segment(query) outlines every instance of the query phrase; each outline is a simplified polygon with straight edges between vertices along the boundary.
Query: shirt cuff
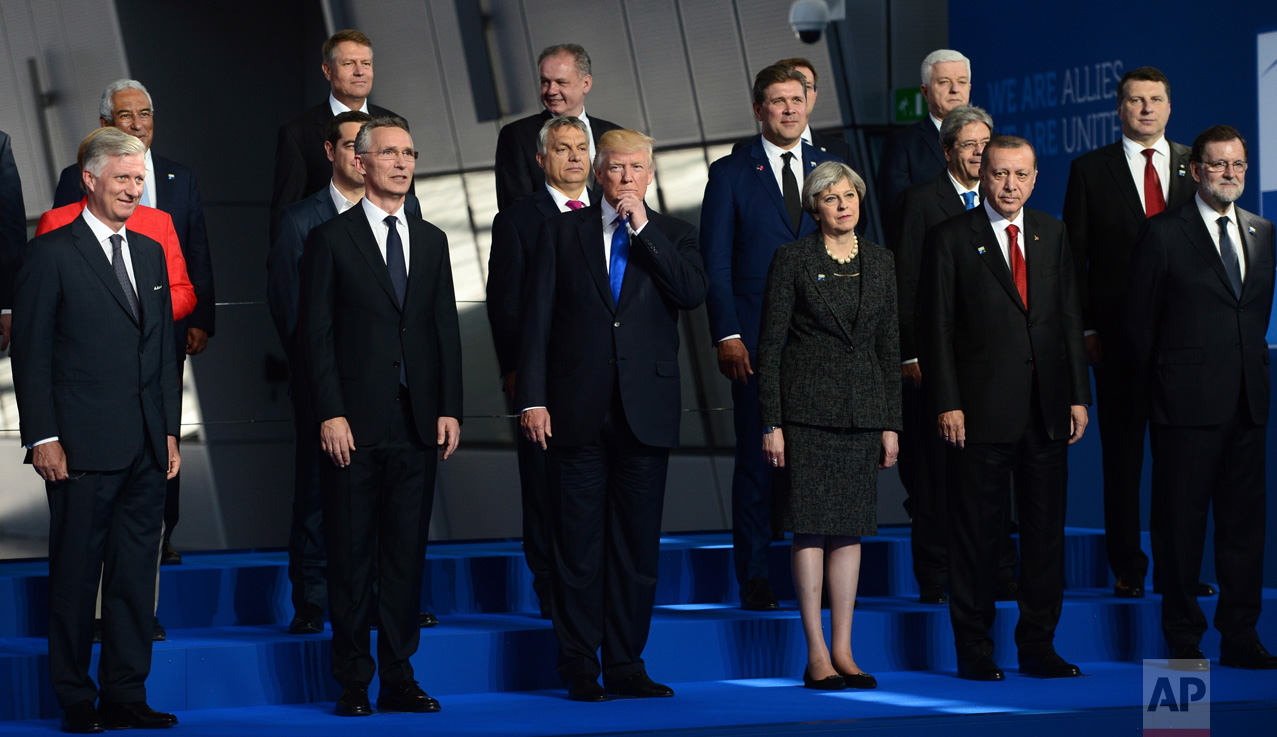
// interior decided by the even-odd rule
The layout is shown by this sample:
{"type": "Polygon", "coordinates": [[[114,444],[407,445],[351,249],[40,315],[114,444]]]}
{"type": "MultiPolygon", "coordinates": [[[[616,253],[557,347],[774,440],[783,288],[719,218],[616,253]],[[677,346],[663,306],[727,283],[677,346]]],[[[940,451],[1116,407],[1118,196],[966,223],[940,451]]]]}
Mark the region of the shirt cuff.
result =
{"type": "Polygon", "coordinates": [[[1087,337],[1098,334],[1096,330],[1085,330],[1084,333],[1084,337],[1087,337]]]}
{"type": "Polygon", "coordinates": [[[7,315],[12,314],[12,310],[10,309],[0,309],[0,315],[7,315]]]}
{"type": "Polygon", "coordinates": [[[59,436],[53,436],[33,443],[26,447],[29,449],[32,449],[37,446],[51,442],[55,442],[59,440],[59,436]]]}
{"type": "Polygon", "coordinates": [[[643,224],[643,225],[636,229],[632,227],[627,223],[627,229],[631,235],[638,235],[650,222],[650,220],[643,224]]]}
{"type": "Polygon", "coordinates": [[[521,415],[525,413],[534,409],[546,409],[546,406],[531,406],[533,407],[528,407],[521,410],[519,414],[521,415]]]}
{"type": "Polygon", "coordinates": [[[741,334],[733,334],[728,336],[727,336],[718,340],[717,343],[721,343],[728,340],[737,339],[741,339],[741,334]]]}
{"type": "Polygon", "coordinates": [[[904,365],[915,364],[919,362],[919,359],[915,358],[910,359],[901,362],[902,367],[904,365]]]}

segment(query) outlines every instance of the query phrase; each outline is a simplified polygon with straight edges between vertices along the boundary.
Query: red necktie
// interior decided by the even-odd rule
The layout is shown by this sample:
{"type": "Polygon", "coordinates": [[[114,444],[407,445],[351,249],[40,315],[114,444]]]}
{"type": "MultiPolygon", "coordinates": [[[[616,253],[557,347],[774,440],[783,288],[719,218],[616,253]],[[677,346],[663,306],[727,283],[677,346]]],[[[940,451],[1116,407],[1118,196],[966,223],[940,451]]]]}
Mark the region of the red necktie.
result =
{"type": "Polygon", "coordinates": [[[570,210],[576,210],[580,209],[584,207],[584,203],[578,200],[568,200],[566,203],[570,210]]]}
{"type": "Polygon", "coordinates": [[[1146,149],[1142,152],[1146,159],[1146,163],[1144,175],[1144,185],[1146,217],[1151,217],[1164,211],[1166,207],[1159,175],[1153,163],[1154,149],[1146,149]]]}
{"type": "Polygon", "coordinates": [[[1027,309],[1028,305],[1027,298],[1027,278],[1026,263],[1018,243],[1018,236],[1019,228],[1013,224],[1007,226],[1006,230],[1008,237],[1011,268],[1014,283],[1024,305],[1027,309]]]}

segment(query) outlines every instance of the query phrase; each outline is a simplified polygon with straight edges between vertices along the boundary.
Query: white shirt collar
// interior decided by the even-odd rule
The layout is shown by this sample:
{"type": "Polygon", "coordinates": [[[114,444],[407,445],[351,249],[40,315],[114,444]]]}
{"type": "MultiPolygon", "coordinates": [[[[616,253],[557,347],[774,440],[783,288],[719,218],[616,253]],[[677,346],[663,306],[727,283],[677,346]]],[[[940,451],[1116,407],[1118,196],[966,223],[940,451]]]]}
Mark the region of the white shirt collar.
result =
{"type": "Polygon", "coordinates": [[[977,201],[982,200],[979,196],[979,184],[978,180],[974,187],[968,188],[966,187],[954,177],[951,171],[946,168],[946,172],[951,182],[955,189],[960,195],[965,192],[977,192],[977,201]]]}
{"type": "Polygon", "coordinates": [[[809,123],[800,136],[801,140],[809,144],[813,145],[812,131],[809,123]]]}
{"type": "Polygon", "coordinates": [[[942,120],[936,117],[928,111],[928,116],[936,128],[938,133],[942,125],[942,120]]]}
{"type": "MultiPolygon", "coordinates": [[[[557,208],[561,212],[566,212],[570,210],[566,203],[571,199],[563,193],[547,183],[545,186],[552,198],[557,208]]],[[[591,203],[590,201],[588,188],[582,190],[582,192],[578,200],[588,207],[591,203]]]]}
{"type": "Polygon", "coordinates": [[[334,181],[330,179],[328,190],[337,213],[341,214],[354,207],[357,203],[351,201],[346,198],[335,185],[334,181]]]}
{"type": "Polygon", "coordinates": [[[1145,146],[1125,136],[1122,137],[1122,143],[1125,155],[1129,159],[1143,159],[1143,152],[1146,148],[1150,148],[1168,158],[1170,153],[1169,141],[1163,136],[1151,146],[1145,146]]]}
{"type": "Polygon", "coordinates": [[[801,137],[790,149],[783,149],[770,141],[764,137],[761,137],[762,144],[764,152],[769,160],[778,160],[785,152],[792,152],[798,160],[802,158],[802,152],[801,147],[802,141],[801,137]]]}
{"type": "MultiPolygon", "coordinates": [[[[115,235],[118,232],[113,230],[109,226],[96,217],[86,205],[81,213],[99,243],[106,242],[111,235],[115,235]]],[[[124,237],[126,244],[128,237],[126,231],[126,226],[122,225],[119,230],[118,234],[124,237]]]]}
{"type": "Polygon", "coordinates": [[[1226,213],[1222,215],[1205,203],[1198,192],[1194,197],[1198,210],[1206,224],[1209,231],[1217,235],[1218,231],[1217,222],[1220,217],[1228,217],[1234,228],[1237,229],[1238,225],[1236,210],[1234,203],[1229,203],[1228,208],[1226,213]]]}
{"type": "Polygon", "coordinates": [[[360,202],[363,208],[365,215],[368,219],[370,224],[384,225],[385,218],[392,215],[398,218],[397,223],[405,223],[406,221],[403,215],[404,204],[406,199],[401,203],[399,208],[394,212],[387,212],[372,204],[366,196],[360,202]]]}
{"type": "Polygon", "coordinates": [[[1022,207],[1013,220],[1009,220],[991,206],[987,197],[982,204],[990,219],[990,223],[996,230],[1003,231],[1010,225],[1014,225],[1019,229],[1019,233],[1023,236],[1024,230],[1024,208],[1022,207]]]}
{"type": "Polygon", "coordinates": [[[600,199],[603,223],[605,228],[612,224],[618,215],[617,210],[604,198],[600,199]]]}
{"type": "MultiPolygon", "coordinates": [[[[338,101],[330,90],[329,101],[330,109],[334,116],[352,110],[342,103],[338,101]]],[[[369,113],[367,98],[365,98],[364,102],[359,112],[369,113]]]]}

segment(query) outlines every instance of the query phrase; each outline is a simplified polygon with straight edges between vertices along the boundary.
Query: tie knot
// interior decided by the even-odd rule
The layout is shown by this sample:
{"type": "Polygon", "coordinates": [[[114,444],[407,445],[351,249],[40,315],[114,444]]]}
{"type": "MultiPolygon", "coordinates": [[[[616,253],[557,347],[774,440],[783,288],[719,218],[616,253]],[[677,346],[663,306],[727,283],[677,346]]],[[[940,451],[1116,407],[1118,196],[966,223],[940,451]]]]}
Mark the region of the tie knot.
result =
{"type": "Polygon", "coordinates": [[[1010,238],[1014,240],[1018,237],[1019,229],[1017,225],[1011,224],[1007,226],[1006,230],[1010,238]]]}
{"type": "Polygon", "coordinates": [[[794,156],[793,152],[785,152],[780,156],[786,165],[787,165],[793,160],[794,156]]]}
{"type": "Polygon", "coordinates": [[[967,210],[975,208],[975,202],[976,192],[971,191],[960,193],[964,203],[967,210]]]}
{"type": "Polygon", "coordinates": [[[385,217],[384,221],[388,228],[392,230],[396,228],[397,224],[397,217],[392,215],[385,217]]]}
{"type": "Polygon", "coordinates": [[[1217,219],[1217,223],[1221,230],[1226,230],[1231,219],[1226,216],[1222,216],[1217,219]]]}
{"type": "Polygon", "coordinates": [[[1143,156],[1151,163],[1153,155],[1156,152],[1155,149],[1150,148],[1142,150],[1143,156]]]}
{"type": "Polygon", "coordinates": [[[580,209],[584,207],[584,202],[577,200],[569,200],[565,203],[570,210],[576,210],[580,209]]]}
{"type": "Polygon", "coordinates": [[[115,252],[119,252],[122,248],[123,238],[120,234],[113,234],[108,237],[115,252]]]}

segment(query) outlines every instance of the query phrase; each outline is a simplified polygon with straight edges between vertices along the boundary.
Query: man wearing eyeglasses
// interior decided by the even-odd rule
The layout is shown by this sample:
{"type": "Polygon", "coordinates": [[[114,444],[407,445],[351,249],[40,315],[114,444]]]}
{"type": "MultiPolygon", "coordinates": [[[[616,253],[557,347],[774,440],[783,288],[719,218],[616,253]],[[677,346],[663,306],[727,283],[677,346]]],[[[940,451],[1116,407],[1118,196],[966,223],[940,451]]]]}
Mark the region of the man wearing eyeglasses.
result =
{"type": "Polygon", "coordinates": [[[439,228],[407,214],[405,204],[418,156],[404,120],[381,116],[363,125],[355,139],[356,167],[364,181],[364,199],[357,205],[310,231],[302,258],[298,339],[325,459],[319,462],[332,630],[332,673],[344,689],[335,709],[339,716],[371,715],[367,689],[375,670],[381,681],[378,708],[388,711],[437,712],[440,705],[418,686],[409,660],[419,645],[418,611],[436,468],[436,447],[445,461],[457,448],[462,407],[461,349],[447,238],[439,228]],[[378,665],[370,652],[370,625],[379,621],[378,665]],[[377,610],[372,608],[374,578],[379,582],[377,610]]]}
{"type": "Polygon", "coordinates": [[[1191,149],[1190,172],[1197,185],[1196,197],[1145,222],[1138,236],[1129,282],[1125,321],[1129,371],[1151,391],[1152,504],[1162,508],[1164,546],[1160,550],[1163,631],[1175,659],[1187,661],[1180,666],[1203,671],[1210,667],[1199,646],[1208,622],[1196,599],[1208,513],[1213,508],[1215,523],[1215,563],[1221,591],[1213,622],[1220,635],[1220,665],[1250,669],[1275,669],[1277,660],[1260,642],[1255,628],[1261,612],[1265,519],[1265,458],[1270,389],[1270,355],[1266,337],[1274,293],[1275,225],[1234,205],[1244,191],[1248,152],[1246,142],[1234,127],[1219,124],[1199,134],[1191,149]]]}
{"type": "MultiPolygon", "coordinates": [[[[1118,83],[1118,112],[1122,127],[1121,139],[1076,158],[1072,164],[1063,209],[1083,300],[1086,350],[1095,378],[1104,485],[1105,539],[1109,565],[1116,579],[1115,596],[1126,598],[1144,597],[1149,558],[1141,549],[1140,485],[1149,412],[1148,387],[1123,368],[1120,321],[1128,299],[1127,284],[1138,231],[1147,218],[1189,201],[1195,188],[1188,174],[1189,148],[1164,137],[1171,109],[1169,80],[1156,68],[1143,67],[1127,72],[1118,83]]],[[[1163,534],[1160,522],[1162,508],[1152,505],[1149,525],[1154,563],[1154,587],[1160,579],[1157,563],[1163,534]]],[[[1201,594],[1215,593],[1205,583],[1201,594]]]]}

